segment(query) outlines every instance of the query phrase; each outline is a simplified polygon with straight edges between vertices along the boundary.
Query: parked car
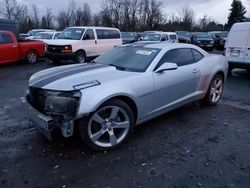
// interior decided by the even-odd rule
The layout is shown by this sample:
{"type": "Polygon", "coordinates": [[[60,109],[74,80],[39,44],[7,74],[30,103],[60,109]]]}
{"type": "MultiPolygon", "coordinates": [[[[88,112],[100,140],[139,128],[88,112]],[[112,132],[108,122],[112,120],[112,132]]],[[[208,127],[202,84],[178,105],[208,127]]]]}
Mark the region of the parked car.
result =
{"type": "Polygon", "coordinates": [[[226,40],[228,35],[228,31],[223,31],[219,32],[209,32],[209,33],[212,37],[214,40],[214,48],[221,50],[223,50],[225,45],[226,40]]]}
{"type": "Polygon", "coordinates": [[[177,31],[174,33],[176,33],[178,37],[178,41],[181,43],[191,43],[191,40],[190,33],[186,31],[177,31]]]}
{"type": "Polygon", "coordinates": [[[119,29],[114,28],[102,27],[68,27],[59,35],[59,39],[50,41],[47,42],[47,55],[50,59],[54,61],[67,60],[72,60],[77,63],[84,63],[86,60],[86,58],[99,56],[100,55],[113,48],[114,46],[121,45],[122,43],[121,35],[119,29]]]}
{"type": "Polygon", "coordinates": [[[136,32],[121,32],[122,40],[123,44],[126,44],[136,42],[138,41],[138,36],[136,32]]]}
{"type": "Polygon", "coordinates": [[[5,64],[15,62],[22,60],[26,60],[29,63],[36,63],[39,57],[44,55],[45,47],[43,42],[39,41],[35,41],[19,40],[19,42],[13,32],[7,31],[1,31],[0,29],[0,64],[5,64]]]}
{"type": "Polygon", "coordinates": [[[192,43],[204,49],[212,51],[213,49],[214,41],[212,37],[208,33],[204,32],[195,32],[197,33],[193,33],[191,39],[192,43]]]}
{"type": "Polygon", "coordinates": [[[25,39],[30,36],[27,34],[21,33],[19,34],[20,38],[21,39],[25,39]]]}
{"type": "Polygon", "coordinates": [[[58,127],[64,137],[68,137],[72,136],[74,132],[79,130],[83,140],[88,146],[96,150],[108,150],[116,148],[126,141],[131,133],[133,127],[186,104],[200,100],[203,100],[206,104],[213,105],[217,104],[222,94],[224,83],[226,79],[228,65],[224,56],[220,55],[211,55],[198,47],[190,44],[156,43],[148,44],[144,43],[136,43],[128,45],[123,45],[116,47],[97,58],[94,62],[86,64],[72,65],[63,66],[42,71],[35,74],[29,79],[29,93],[27,97],[21,99],[28,108],[30,118],[38,128],[40,130],[49,137],[51,137],[51,132],[58,127]]]}
{"type": "Polygon", "coordinates": [[[41,33],[37,33],[34,37],[33,40],[39,40],[45,42],[43,43],[47,43],[49,40],[53,40],[58,39],[58,36],[62,33],[60,32],[39,32],[41,33]]]}
{"type": "Polygon", "coordinates": [[[233,25],[228,35],[225,47],[225,55],[229,63],[229,74],[233,68],[240,68],[247,69],[248,74],[250,75],[250,22],[244,22],[242,23],[237,23],[233,25]]]}
{"type": "Polygon", "coordinates": [[[178,38],[176,34],[177,33],[172,32],[150,31],[146,31],[146,33],[145,31],[140,39],[140,41],[149,42],[160,42],[165,41],[174,43],[178,42],[178,38]]]}
{"type": "Polygon", "coordinates": [[[27,34],[29,36],[25,38],[28,39],[32,39],[36,36],[35,35],[41,32],[55,32],[55,30],[47,29],[32,29],[34,30],[30,30],[27,34]]]}

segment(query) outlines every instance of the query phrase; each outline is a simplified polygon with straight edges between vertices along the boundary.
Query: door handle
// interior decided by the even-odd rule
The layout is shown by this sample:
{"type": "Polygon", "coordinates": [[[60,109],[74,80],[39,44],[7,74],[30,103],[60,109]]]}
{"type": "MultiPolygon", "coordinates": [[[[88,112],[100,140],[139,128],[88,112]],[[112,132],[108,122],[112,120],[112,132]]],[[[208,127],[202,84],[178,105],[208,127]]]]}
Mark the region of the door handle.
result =
{"type": "Polygon", "coordinates": [[[200,71],[197,69],[193,69],[192,73],[193,72],[194,73],[198,73],[200,71]]]}
{"type": "Polygon", "coordinates": [[[12,46],[13,48],[17,48],[17,46],[12,46]]]}

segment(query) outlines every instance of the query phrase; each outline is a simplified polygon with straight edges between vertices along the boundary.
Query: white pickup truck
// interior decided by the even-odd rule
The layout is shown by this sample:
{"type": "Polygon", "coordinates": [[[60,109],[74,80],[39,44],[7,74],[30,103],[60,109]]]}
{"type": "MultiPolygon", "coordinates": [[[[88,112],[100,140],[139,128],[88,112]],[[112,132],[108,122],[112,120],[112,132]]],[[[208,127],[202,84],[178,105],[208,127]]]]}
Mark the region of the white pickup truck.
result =
{"type": "Polygon", "coordinates": [[[46,54],[50,59],[54,61],[67,60],[72,60],[77,63],[84,63],[88,57],[93,57],[98,56],[113,48],[114,46],[122,44],[122,40],[121,35],[119,29],[114,28],[102,27],[68,27],[59,35],[58,39],[47,42],[46,49],[46,54]]]}

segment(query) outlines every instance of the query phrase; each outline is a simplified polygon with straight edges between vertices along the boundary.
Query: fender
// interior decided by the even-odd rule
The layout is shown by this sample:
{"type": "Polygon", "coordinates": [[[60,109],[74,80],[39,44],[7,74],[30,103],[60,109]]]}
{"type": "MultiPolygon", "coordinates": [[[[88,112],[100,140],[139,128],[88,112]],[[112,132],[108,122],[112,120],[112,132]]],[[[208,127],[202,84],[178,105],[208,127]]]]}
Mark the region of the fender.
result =
{"type": "Polygon", "coordinates": [[[134,101],[134,102],[138,107],[137,99],[137,95],[133,90],[123,87],[116,87],[104,89],[100,90],[100,88],[95,90],[95,86],[94,88],[90,88],[86,90],[81,90],[82,95],[77,115],[78,118],[85,116],[88,114],[97,110],[99,106],[100,106],[105,102],[112,98],[120,96],[124,96],[129,98],[134,101]],[[93,92],[97,94],[94,96],[93,97],[93,92]]]}

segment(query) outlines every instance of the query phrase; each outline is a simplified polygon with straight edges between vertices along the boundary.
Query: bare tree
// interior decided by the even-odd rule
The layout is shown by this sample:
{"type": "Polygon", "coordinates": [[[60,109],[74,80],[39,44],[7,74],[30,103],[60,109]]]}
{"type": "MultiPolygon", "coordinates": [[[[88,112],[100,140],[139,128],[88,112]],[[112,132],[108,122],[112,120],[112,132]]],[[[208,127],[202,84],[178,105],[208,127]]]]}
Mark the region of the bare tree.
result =
{"type": "Polygon", "coordinates": [[[41,21],[41,27],[44,29],[50,29],[54,28],[53,17],[52,12],[50,8],[47,8],[46,13],[42,18],[41,21]]]}
{"type": "Polygon", "coordinates": [[[6,18],[10,19],[14,19],[16,10],[17,4],[16,0],[3,0],[4,8],[4,14],[6,17],[6,18]]]}
{"type": "Polygon", "coordinates": [[[91,14],[92,16],[91,10],[88,4],[89,3],[85,3],[83,7],[82,16],[82,23],[80,24],[87,26],[91,24],[91,20],[92,18],[91,14]]]}
{"type": "Polygon", "coordinates": [[[34,3],[31,7],[31,11],[32,13],[30,17],[31,17],[33,24],[34,28],[39,28],[40,26],[39,11],[36,5],[34,3]]]}
{"type": "MultiPolygon", "coordinates": [[[[80,10],[81,13],[81,9],[78,9],[78,11],[75,12],[76,6],[76,4],[74,0],[71,0],[68,5],[67,9],[65,10],[61,10],[58,15],[57,17],[58,27],[61,31],[62,30],[67,27],[72,26],[74,26],[77,19],[78,19],[78,15],[75,14],[80,10]]],[[[79,23],[81,19],[81,17],[80,16],[79,20],[80,18],[79,23]]]]}

